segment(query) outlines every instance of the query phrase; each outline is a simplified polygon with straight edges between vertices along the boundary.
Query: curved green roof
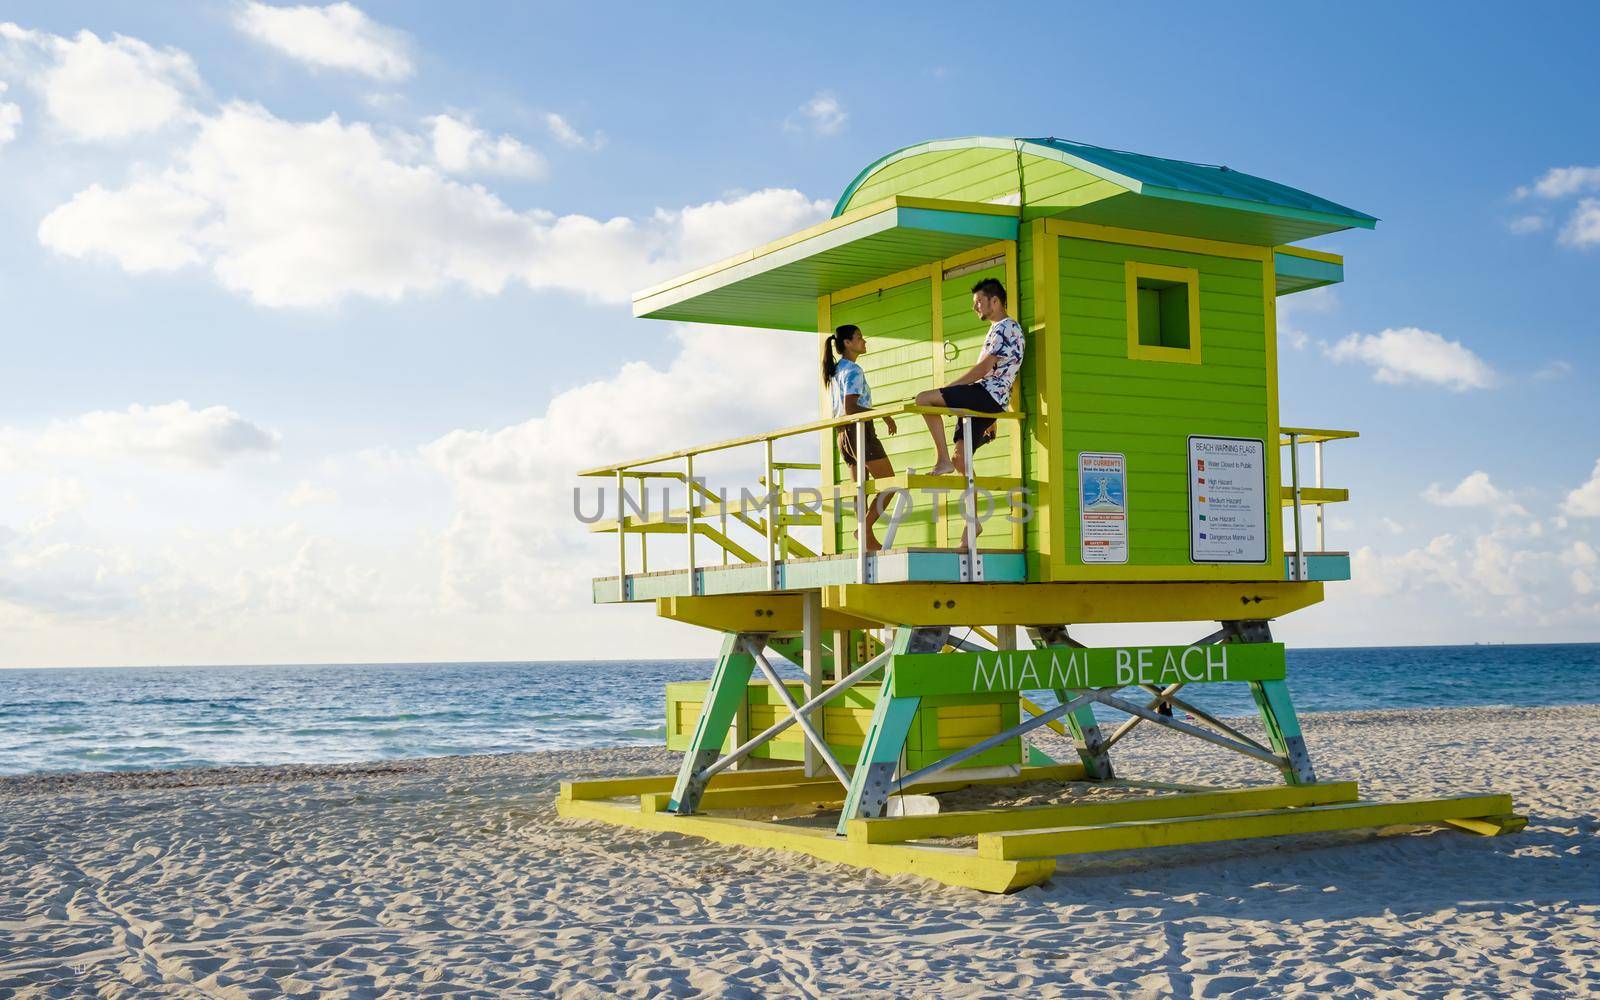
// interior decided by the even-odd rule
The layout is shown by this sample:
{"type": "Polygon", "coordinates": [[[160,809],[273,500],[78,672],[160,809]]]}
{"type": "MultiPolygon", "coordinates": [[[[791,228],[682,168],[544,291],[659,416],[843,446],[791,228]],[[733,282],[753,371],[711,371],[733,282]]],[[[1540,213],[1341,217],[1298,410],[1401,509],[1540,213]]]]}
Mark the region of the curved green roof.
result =
{"type": "Polygon", "coordinates": [[[1148,221],[1156,209],[1181,217],[1186,210],[1194,224],[1200,225],[1197,208],[1275,216],[1290,226],[1277,234],[1299,238],[1349,228],[1373,228],[1375,217],[1302,190],[1225,166],[1197,163],[1111,149],[1052,137],[1022,138],[968,137],[920,143],[888,154],[867,167],[848,185],[833,213],[841,215],[864,185],[874,188],[875,198],[884,182],[869,183],[881,170],[918,156],[929,165],[926,169],[903,163],[904,185],[895,184],[895,193],[935,194],[919,189],[928,174],[937,174],[939,162],[955,163],[964,151],[991,150],[991,162],[1011,152],[1017,158],[1012,177],[1024,178],[1024,159],[1051,161],[1079,174],[1079,180],[1100,182],[1093,193],[1087,191],[1069,200],[1042,201],[1028,196],[1033,179],[1010,181],[1011,189],[1026,211],[1031,205],[1049,214],[1075,214],[1094,221],[1117,222],[1120,215],[1148,221]],[[1131,195],[1142,202],[1157,198],[1165,208],[1148,205],[1132,212],[1125,204],[1108,213],[1107,199],[1131,195]]]}

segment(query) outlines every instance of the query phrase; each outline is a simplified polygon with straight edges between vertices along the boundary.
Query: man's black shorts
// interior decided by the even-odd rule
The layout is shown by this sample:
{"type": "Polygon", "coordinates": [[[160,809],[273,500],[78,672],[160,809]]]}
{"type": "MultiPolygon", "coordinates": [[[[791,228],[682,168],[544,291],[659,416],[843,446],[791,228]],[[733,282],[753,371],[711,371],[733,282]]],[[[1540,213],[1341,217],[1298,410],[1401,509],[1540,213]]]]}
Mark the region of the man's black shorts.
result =
{"type": "MultiPolygon", "coordinates": [[[[995,413],[1002,412],[1003,408],[979,383],[945,387],[940,390],[945,407],[995,413]]],[[[974,437],[973,452],[994,438],[995,420],[973,417],[972,424],[974,437]]],[[[962,442],[965,421],[958,418],[955,441],[962,442]]]]}

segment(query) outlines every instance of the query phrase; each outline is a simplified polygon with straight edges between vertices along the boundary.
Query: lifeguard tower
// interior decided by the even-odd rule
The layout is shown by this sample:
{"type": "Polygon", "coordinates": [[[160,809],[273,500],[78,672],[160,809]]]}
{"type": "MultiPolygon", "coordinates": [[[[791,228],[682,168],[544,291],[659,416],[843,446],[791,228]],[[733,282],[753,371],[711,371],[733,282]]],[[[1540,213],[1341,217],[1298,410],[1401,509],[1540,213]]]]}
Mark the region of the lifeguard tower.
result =
{"type": "Polygon", "coordinates": [[[710,680],[668,686],[667,745],[684,753],[678,774],[564,783],[561,815],[775,849],[992,891],[1008,891],[1047,879],[1059,855],[1404,824],[1446,824],[1489,835],[1523,826],[1503,793],[1381,803],[1361,798],[1354,782],[1321,780],[1294,717],[1283,645],[1273,641],[1269,622],[1323,600],[1325,583],[1349,579],[1349,554],[1327,549],[1322,509],[1349,494],[1323,483],[1323,447],[1357,433],[1281,425],[1277,384],[1276,297],[1342,281],[1342,258],[1293,244],[1337,231],[1374,228],[1374,217],[1240,170],[1104,149],[1058,139],[972,138],[926,142],[885,155],[850,181],[829,221],[638,293],[638,317],[750,327],[816,338],[847,322],[863,328],[872,348],[862,359],[878,409],[831,419],[824,390],[814,422],[595,468],[620,514],[592,528],[616,534],[617,572],[593,582],[596,603],[652,603],[658,616],[720,632],[721,652],[710,680]],[[972,284],[987,276],[1002,280],[1029,347],[1011,408],[966,475],[927,476],[934,454],[920,414],[968,421],[974,414],[907,405],[918,390],[942,385],[974,363],[987,328],[970,313],[972,284]],[[1141,725],[1159,726],[1234,752],[1281,784],[1183,786],[1134,780],[1117,772],[1113,747],[1141,725]],[[1039,781],[1094,782],[1139,794],[1041,806],[936,812],[905,806],[904,795],[1039,781]],[[1080,624],[1213,622],[1192,645],[1086,648],[1072,634],[1080,624]],[[908,425],[883,439],[898,476],[852,479],[837,453],[837,432],[890,415],[908,425]],[[1260,740],[1197,706],[1190,688],[1246,683],[1264,724],[1260,740]],[[881,552],[856,547],[854,511],[892,490],[894,526],[881,552]],[[1042,726],[1072,739],[1077,760],[1054,762],[1022,738],[1042,726]],[[707,468],[753,467],[756,489],[712,488],[707,468]],[[666,487],[684,500],[652,511],[645,501],[666,487]],[[771,653],[801,665],[804,679],[780,675],[771,653]],[[967,523],[977,527],[965,549],[952,544],[967,523]]]}

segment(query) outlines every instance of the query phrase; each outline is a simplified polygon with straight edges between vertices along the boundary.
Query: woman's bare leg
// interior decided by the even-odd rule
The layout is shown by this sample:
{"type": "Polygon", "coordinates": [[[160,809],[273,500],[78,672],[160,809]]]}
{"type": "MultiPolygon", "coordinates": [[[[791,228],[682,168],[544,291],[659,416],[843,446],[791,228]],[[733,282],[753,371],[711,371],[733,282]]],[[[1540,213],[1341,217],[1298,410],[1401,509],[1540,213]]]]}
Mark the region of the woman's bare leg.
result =
{"type": "MultiPolygon", "coordinates": [[[[870,504],[866,519],[867,543],[868,551],[877,551],[882,547],[875,535],[874,527],[892,501],[893,497],[892,492],[879,492],[870,504]]],[[[874,480],[885,480],[893,477],[894,471],[892,463],[885,458],[869,462],[867,468],[870,477],[874,480]]]]}

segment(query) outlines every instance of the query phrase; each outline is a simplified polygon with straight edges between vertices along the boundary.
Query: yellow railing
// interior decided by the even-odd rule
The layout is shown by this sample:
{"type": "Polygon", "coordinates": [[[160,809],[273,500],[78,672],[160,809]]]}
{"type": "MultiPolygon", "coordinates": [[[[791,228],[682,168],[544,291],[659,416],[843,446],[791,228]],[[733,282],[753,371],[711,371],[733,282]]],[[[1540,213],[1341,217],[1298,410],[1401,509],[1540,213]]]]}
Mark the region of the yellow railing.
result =
{"type": "Polygon", "coordinates": [[[1303,506],[1314,506],[1316,515],[1316,551],[1326,551],[1325,505],[1329,503],[1348,501],[1349,489],[1325,487],[1324,478],[1324,464],[1323,447],[1326,442],[1358,438],[1360,433],[1355,431],[1292,427],[1281,427],[1279,446],[1289,448],[1290,482],[1280,488],[1282,506],[1293,507],[1293,537],[1295,558],[1291,568],[1291,579],[1302,580],[1307,578],[1302,518],[1303,506]],[[1312,444],[1314,464],[1313,485],[1301,486],[1299,460],[1300,446],[1312,444]]]}
{"type": "MultiPolygon", "coordinates": [[[[1018,421],[1024,414],[1012,411],[996,413],[901,404],[588,469],[578,475],[614,479],[617,494],[617,518],[593,522],[590,531],[617,534],[619,596],[627,598],[628,565],[627,538],[631,534],[640,536],[640,573],[648,573],[648,536],[652,534],[685,534],[690,594],[697,593],[695,570],[700,569],[695,540],[703,537],[720,548],[725,566],[731,557],[743,563],[767,563],[769,587],[778,589],[778,565],[789,557],[810,558],[818,555],[788,532],[791,526],[822,526],[824,511],[831,510],[835,520],[843,517],[844,504],[815,491],[820,502],[817,510],[810,510],[786,479],[790,471],[821,472],[819,463],[779,462],[773,454],[776,443],[790,438],[854,427],[857,454],[865,456],[865,422],[886,417],[940,415],[967,421],[977,418],[1018,421]],[[713,491],[694,475],[697,457],[758,445],[763,451],[762,495],[753,510],[744,494],[736,504],[713,491]],[[685,506],[649,514],[647,492],[651,480],[685,483],[685,506]],[[765,557],[759,556],[732,539],[730,518],[765,538],[765,557]],[[627,500],[628,481],[635,481],[643,502],[627,500]],[[653,468],[677,463],[678,469],[653,468]],[[628,517],[629,506],[639,513],[628,517]]],[[[903,474],[876,482],[867,475],[866,462],[858,462],[853,511],[865,511],[872,496],[886,492],[919,489],[961,490],[965,518],[975,530],[976,490],[1003,491],[1020,487],[1020,439],[1013,441],[1015,477],[975,476],[969,462],[965,475],[903,474]]],[[[858,544],[858,580],[867,580],[867,550],[858,544]]],[[[968,556],[977,560],[977,530],[968,531],[968,556]]],[[[970,422],[962,437],[971,441],[970,422]]]]}

